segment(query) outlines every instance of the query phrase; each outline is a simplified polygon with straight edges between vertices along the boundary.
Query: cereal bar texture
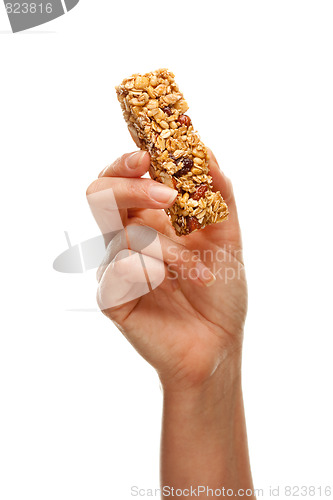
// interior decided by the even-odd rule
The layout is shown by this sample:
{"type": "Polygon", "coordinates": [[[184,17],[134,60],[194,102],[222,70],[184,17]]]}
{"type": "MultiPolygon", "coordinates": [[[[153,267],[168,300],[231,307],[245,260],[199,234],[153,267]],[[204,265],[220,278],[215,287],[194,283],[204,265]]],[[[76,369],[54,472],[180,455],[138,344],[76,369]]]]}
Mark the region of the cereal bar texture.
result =
{"type": "Polygon", "coordinates": [[[168,186],[178,190],[178,195],[173,206],[166,210],[170,218],[177,235],[186,235],[210,224],[220,222],[228,217],[228,208],[219,191],[212,192],[212,179],[209,174],[207,149],[193,128],[190,117],[185,114],[188,109],[188,105],[174,80],[174,74],[166,69],[161,69],[143,75],[135,74],[123,81],[116,89],[126,123],[133,138],[138,147],[149,152],[151,157],[150,177],[168,186]]]}

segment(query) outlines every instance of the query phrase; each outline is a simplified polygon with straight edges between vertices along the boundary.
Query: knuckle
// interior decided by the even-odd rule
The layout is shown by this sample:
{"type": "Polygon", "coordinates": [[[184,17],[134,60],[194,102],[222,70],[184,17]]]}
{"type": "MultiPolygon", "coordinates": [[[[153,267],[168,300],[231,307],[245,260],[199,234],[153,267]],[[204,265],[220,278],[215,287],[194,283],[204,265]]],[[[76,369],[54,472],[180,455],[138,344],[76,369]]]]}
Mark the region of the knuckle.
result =
{"type": "Polygon", "coordinates": [[[133,196],[137,197],[138,193],[139,190],[137,185],[130,181],[126,187],[128,189],[126,189],[128,196],[133,197],[133,196]]]}
{"type": "Polygon", "coordinates": [[[86,192],[86,196],[89,197],[90,195],[95,193],[99,191],[100,189],[101,179],[96,179],[87,187],[86,192]]]}
{"type": "Polygon", "coordinates": [[[115,174],[117,174],[122,171],[125,166],[126,159],[131,155],[129,153],[125,153],[119,157],[115,160],[111,166],[114,173],[115,174]]]}
{"type": "Polygon", "coordinates": [[[129,196],[135,198],[133,199],[138,199],[146,202],[150,201],[150,197],[148,193],[148,188],[147,184],[143,179],[142,182],[134,183],[129,182],[128,188],[128,192],[129,196]]]}
{"type": "Polygon", "coordinates": [[[126,227],[128,242],[136,251],[144,253],[145,249],[147,248],[155,242],[158,234],[154,229],[149,227],[142,224],[132,224],[126,227]]]}
{"type": "Polygon", "coordinates": [[[125,160],[133,153],[125,153],[119,157],[116,161],[117,162],[124,164],[125,160]]]}
{"type": "Polygon", "coordinates": [[[141,198],[146,202],[151,202],[151,198],[149,193],[149,189],[152,183],[156,181],[148,180],[147,181],[143,181],[140,186],[140,190],[141,198]]]}
{"type": "Polygon", "coordinates": [[[125,155],[123,155],[119,157],[112,163],[110,168],[114,175],[117,174],[122,165],[124,165],[124,159],[125,155]]]}

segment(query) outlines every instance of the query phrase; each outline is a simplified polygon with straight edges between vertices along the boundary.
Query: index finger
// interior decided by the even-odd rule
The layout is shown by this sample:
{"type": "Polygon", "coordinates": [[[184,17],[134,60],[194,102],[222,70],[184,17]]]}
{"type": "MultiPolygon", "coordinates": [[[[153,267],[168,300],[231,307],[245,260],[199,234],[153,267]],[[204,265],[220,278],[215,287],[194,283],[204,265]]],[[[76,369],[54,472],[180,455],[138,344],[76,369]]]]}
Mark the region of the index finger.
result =
{"type": "Polygon", "coordinates": [[[133,153],[128,153],[123,155],[117,159],[111,164],[104,169],[97,177],[140,177],[145,174],[148,170],[150,165],[150,157],[149,153],[140,150],[133,153]]]}

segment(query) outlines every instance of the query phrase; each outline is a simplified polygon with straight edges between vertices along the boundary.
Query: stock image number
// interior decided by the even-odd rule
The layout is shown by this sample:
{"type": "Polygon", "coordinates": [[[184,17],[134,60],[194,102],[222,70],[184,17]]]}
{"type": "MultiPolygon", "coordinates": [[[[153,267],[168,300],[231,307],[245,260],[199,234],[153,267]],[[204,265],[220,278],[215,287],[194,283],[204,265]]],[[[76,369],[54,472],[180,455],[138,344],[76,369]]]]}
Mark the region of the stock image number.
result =
{"type": "Polygon", "coordinates": [[[45,13],[49,14],[52,13],[52,3],[47,3],[46,5],[42,3],[21,3],[23,4],[17,3],[6,3],[6,9],[8,14],[41,14],[45,13]]]}
{"type": "Polygon", "coordinates": [[[287,497],[291,496],[292,497],[300,497],[304,496],[308,497],[315,496],[315,497],[330,496],[332,495],[332,488],[329,486],[324,487],[320,486],[319,487],[311,486],[286,486],[284,492],[287,497]]]}

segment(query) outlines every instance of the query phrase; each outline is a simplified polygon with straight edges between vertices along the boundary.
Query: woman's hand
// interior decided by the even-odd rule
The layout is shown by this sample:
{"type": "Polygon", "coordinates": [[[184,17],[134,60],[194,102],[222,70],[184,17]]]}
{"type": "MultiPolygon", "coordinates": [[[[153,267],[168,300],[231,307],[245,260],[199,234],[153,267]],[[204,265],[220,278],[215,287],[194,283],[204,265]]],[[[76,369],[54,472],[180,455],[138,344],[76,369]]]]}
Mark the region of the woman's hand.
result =
{"type": "Polygon", "coordinates": [[[230,214],[228,220],[182,237],[176,236],[164,209],[172,205],[177,192],[150,179],[141,177],[148,171],[150,164],[150,154],[140,151],[133,154],[125,154],[104,170],[87,190],[88,201],[98,224],[105,237],[107,248],[105,259],[97,273],[99,285],[97,297],[101,309],[112,320],[141,355],[156,368],[164,388],[177,392],[193,387],[200,387],[232,359],[240,359],[244,322],[247,306],[247,290],[242,258],[240,230],[231,182],[220,170],[214,155],[210,152],[210,173],[213,178],[214,191],[219,189],[228,205],[230,214]],[[155,279],[164,278],[161,284],[144,295],[139,296],[148,276],[152,285],[155,279]],[[125,229],[111,239],[110,234],[113,228],[120,228],[122,223],[125,229]],[[147,239],[156,243],[142,249],[143,241],[147,239]],[[146,270],[143,274],[142,257],[146,270]]]}
{"type": "MultiPolygon", "coordinates": [[[[187,498],[191,490],[198,492],[202,485],[216,489],[223,487],[232,491],[235,498],[243,497],[241,492],[247,491],[248,498],[255,499],[255,494],[249,495],[249,489],[253,490],[248,451],[241,385],[241,352],[243,329],[247,306],[247,290],[242,258],[240,231],[231,183],[220,170],[214,155],[210,154],[210,168],[215,190],[220,190],[229,207],[230,214],[228,220],[182,237],[177,237],[163,209],[172,205],[177,192],[152,180],[140,177],[149,170],[150,160],[148,153],[139,152],[131,155],[125,155],[106,168],[88,188],[88,201],[107,245],[105,258],[98,271],[98,303],[103,311],[117,326],[142,356],[157,369],[163,388],[163,408],[161,450],[161,476],[162,498],[166,498],[170,487],[183,491],[179,498],[187,498]]],[[[200,492],[200,498],[210,498],[211,494],[200,492]]]]}

